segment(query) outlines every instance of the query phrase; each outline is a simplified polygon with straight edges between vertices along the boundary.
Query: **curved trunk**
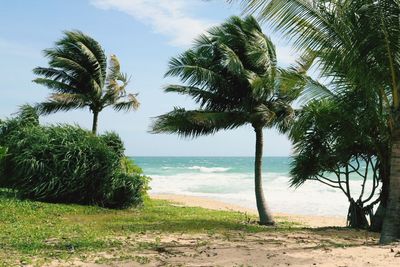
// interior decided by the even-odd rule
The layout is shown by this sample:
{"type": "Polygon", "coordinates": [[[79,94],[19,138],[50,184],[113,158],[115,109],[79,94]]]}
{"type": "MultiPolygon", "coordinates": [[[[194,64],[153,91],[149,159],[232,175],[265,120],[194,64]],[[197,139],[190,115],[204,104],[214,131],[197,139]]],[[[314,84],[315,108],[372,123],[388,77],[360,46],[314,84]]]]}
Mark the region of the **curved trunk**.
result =
{"type": "Polygon", "coordinates": [[[95,136],[97,132],[98,116],[99,112],[95,111],[93,111],[93,116],[92,131],[92,132],[95,136]]]}
{"type": "Polygon", "coordinates": [[[257,209],[259,214],[260,224],[263,225],[274,225],[275,223],[272,214],[267,205],[265,201],[263,189],[262,184],[262,165],[263,143],[263,136],[262,127],[254,127],[256,135],[255,163],[255,193],[256,197],[257,209]]]}
{"type": "Polygon", "coordinates": [[[348,227],[358,229],[367,229],[369,225],[368,222],[367,218],[365,214],[365,210],[363,208],[362,203],[358,201],[358,202],[354,201],[351,197],[347,218],[347,223],[348,227]]]}
{"type": "Polygon", "coordinates": [[[380,243],[383,244],[389,243],[395,241],[400,238],[400,128],[396,125],[392,135],[391,161],[390,170],[389,189],[389,193],[388,202],[382,228],[380,243]]]}

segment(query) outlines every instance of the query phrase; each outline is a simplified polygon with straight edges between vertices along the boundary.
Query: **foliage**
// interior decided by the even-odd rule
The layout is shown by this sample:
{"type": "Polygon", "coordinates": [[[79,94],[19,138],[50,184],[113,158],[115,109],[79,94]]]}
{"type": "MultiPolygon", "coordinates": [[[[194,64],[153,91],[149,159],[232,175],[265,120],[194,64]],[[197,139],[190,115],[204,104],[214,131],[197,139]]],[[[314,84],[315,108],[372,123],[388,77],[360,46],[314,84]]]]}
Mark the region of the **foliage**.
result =
{"type": "Polygon", "coordinates": [[[23,114],[16,118],[5,121],[0,128],[0,144],[8,149],[5,168],[1,178],[1,184],[16,189],[19,197],[51,202],[93,204],[105,207],[118,208],[125,208],[129,206],[141,204],[147,187],[147,179],[136,169],[123,168],[122,164],[126,165],[124,157],[119,153],[122,148],[115,149],[116,140],[120,140],[116,134],[108,134],[104,136],[98,137],[78,127],[65,125],[47,126],[33,125],[25,121],[23,114]]]}
{"type": "Polygon", "coordinates": [[[150,189],[149,184],[150,178],[143,175],[142,169],[138,166],[134,164],[133,160],[126,157],[122,157],[120,161],[121,167],[120,165],[121,171],[117,175],[115,182],[107,197],[109,203],[107,207],[114,208],[126,208],[132,205],[132,203],[136,205],[143,203],[143,199],[147,197],[147,191],[150,189]],[[125,205],[121,205],[122,202],[125,205]]]}
{"type": "Polygon", "coordinates": [[[153,127],[153,132],[162,132],[177,133],[181,135],[194,137],[200,135],[212,134],[222,129],[233,129],[248,123],[258,127],[276,127],[283,131],[287,129],[294,113],[289,104],[297,97],[301,90],[300,78],[295,71],[284,70],[278,69],[274,45],[268,37],[263,34],[260,27],[254,18],[248,17],[243,20],[237,17],[232,17],[220,26],[210,29],[207,34],[200,36],[196,41],[194,46],[176,58],[171,59],[166,76],[177,76],[187,85],[170,85],[165,88],[165,92],[174,92],[190,96],[200,105],[200,109],[189,111],[179,107],[167,114],[158,117],[153,127]]]}
{"type": "MultiPolygon", "coordinates": [[[[6,165],[5,164],[5,160],[8,150],[6,147],[1,147],[0,145],[0,173],[3,173],[6,165]]],[[[5,185],[2,184],[2,180],[0,178],[0,187],[5,185]]]]}
{"type": "Polygon", "coordinates": [[[9,137],[9,133],[10,133],[24,127],[29,127],[38,126],[39,124],[39,117],[37,113],[36,109],[28,105],[23,105],[20,109],[15,118],[6,120],[0,121],[0,143],[4,143],[7,142],[7,138],[9,137]]]}
{"type": "Polygon", "coordinates": [[[353,92],[353,98],[349,91],[343,100],[338,97],[312,101],[299,112],[298,118],[292,128],[290,135],[295,147],[295,153],[291,171],[291,181],[293,186],[299,186],[308,180],[315,180],[334,188],[339,189],[345,194],[350,204],[348,219],[349,226],[357,228],[369,227],[365,215],[371,215],[373,206],[380,201],[380,197],[376,195],[377,190],[381,187],[384,174],[381,170],[384,166],[377,155],[380,154],[380,149],[388,151],[388,138],[386,126],[387,118],[383,116],[379,117],[379,112],[371,107],[367,108],[367,101],[360,98],[360,94],[353,92]],[[362,189],[358,197],[351,191],[350,184],[354,179],[359,180],[362,189]],[[367,192],[365,188],[368,183],[371,190],[367,192]]]}
{"type": "MultiPolygon", "coordinates": [[[[385,208],[388,202],[391,144],[398,134],[392,134],[394,130],[399,130],[399,88],[398,83],[400,75],[400,51],[399,46],[400,34],[399,30],[400,5],[397,0],[368,1],[362,0],[355,1],[347,0],[334,1],[330,0],[241,0],[246,12],[257,13],[260,19],[268,21],[270,25],[292,41],[295,49],[299,51],[303,60],[308,68],[314,66],[318,69],[320,75],[326,82],[327,89],[335,95],[347,95],[348,91],[357,91],[359,95],[351,95],[350,102],[354,99],[360,98],[374,104],[373,110],[379,109],[380,118],[385,117],[386,126],[381,128],[380,132],[385,139],[389,135],[389,141],[384,145],[379,141],[372,144],[375,155],[380,163],[379,170],[383,184],[381,194],[381,206],[385,208]]],[[[398,222],[399,206],[397,202],[390,211],[387,222],[398,222]]],[[[328,97],[333,94],[314,94],[316,90],[311,90],[310,97],[328,97]]],[[[399,233],[399,224],[391,228],[393,233],[399,233]]],[[[371,114],[366,111],[364,118],[368,118],[371,114]]],[[[383,121],[372,116],[370,120],[383,121]]],[[[391,234],[392,238],[397,234],[391,234]]]]}
{"type": "Polygon", "coordinates": [[[49,60],[49,67],[38,67],[34,69],[34,73],[40,77],[35,79],[34,82],[45,86],[54,91],[46,101],[39,104],[38,109],[41,114],[47,114],[59,111],[67,111],[73,109],[78,109],[88,107],[93,114],[94,118],[92,131],[96,134],[98,114],[106,107],[111,106],[117,111],[126,110],[124,111],[135,110],[140,106],[135,94],[126,93],[126,88],[129,82],[128,76],[120,71],[120,63],[115,55],[111,55],[107,69],[107,58],[102,48],[98,42],[89,36],[79,31],[66,31],[63,38],[57,42],[54,48],[44,50],[44,54],[49,60]]]}
{"type": "Polygon", "coordinates": [[[114,132],[106,132],[100,136],[100,140],[101,138],[106,144],[109,147],[121,158],[124,156],[125,148],[123,143],[119,135],[114,132]]]}

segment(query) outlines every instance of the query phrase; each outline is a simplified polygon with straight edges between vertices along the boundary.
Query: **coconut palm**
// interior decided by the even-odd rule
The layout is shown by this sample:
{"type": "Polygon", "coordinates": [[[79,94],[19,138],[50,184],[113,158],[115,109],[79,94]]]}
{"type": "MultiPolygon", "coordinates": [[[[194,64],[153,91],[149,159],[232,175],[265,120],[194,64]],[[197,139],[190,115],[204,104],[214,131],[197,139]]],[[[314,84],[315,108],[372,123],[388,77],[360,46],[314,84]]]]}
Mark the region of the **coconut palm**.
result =
{"type": "Polygon", "coordinates": [[[260,18],[266,19],[294,41],[296,48],[307,53],[311,51],[317,55],[322,74],[333,78],[337,86],[345,86],[350,81],[365,90],[375,90],[381,93],[381,101],[385,103],[385,107],[391,114],[391,156],[390,185],[386,211],[381,237],[381,243],[388,243],[400,238],[400,115],[399,87],[400,71],[400,33],[399,29],[400,13],[400,2],[396,0],[380,0],[376,1],[364,0],[341,0],[337,1],[329,0],[312,1],[306,0],[242,0],[246,10],[252,12],[259,12],[260,18]],[[390,98],[385,98],[386,91],[390,92],[390,98]]]}
{"type": "Polygon", "coordinates": [[[121,73],[120,68],[120,63],[115,55],[110,56],[108,70],[107,67],[107,58],[103,50],[98,42],[92,38],[79,31],[66,31],[63,38],[57,42],[54,48],[44,50],[44,54],[49,60],[49,67],[38,67],[33,70],[36,75],[41,77],[34,80],[35,83],[43,85],[54,91],[47,100],[37,105],[40,114],[47,114],[54,113],[61,110],[66,111],[74,109],[79,109],[88,107],[93,114],[92,132],[96,135],[99,113],[106,107],[111,106],[117,111],[126,110],[124,111],[135,110],[140,106],[135,94],[130,94],[125,91],[129,81],[126,74],[121,73]]]}
{"type": "Polygon", "coordinates": [[[254,129],[256,138],[255,153],[255,192],[260,224],[265,225],[274,225],[274,220],[265,200],[262,183],[263,128],[275,127],[283,132],[287,129],[294,114],[290,104],[297,97],[301,87],[297,81],[295,72],[282,70],[277,67],[275,48],[270,39],[264,35],[257,21],[252,17],[241,18],[237,17],[232,17],[221,25],[210,29],[208,33],[199,37],[192,48],[175,58],[171,59],[166,76],[177,76],[185,85],[170,85],[165,88],[165,92],[175,92],[192,97],[201,107],[196,110],[188,110],[181,108],[176,108],[171,112],[157,117],[152,128],[153,133],[175,133],[187,137],[194,137],[213,134],[220,130],[233,129],[249,123],[254,129]]]}

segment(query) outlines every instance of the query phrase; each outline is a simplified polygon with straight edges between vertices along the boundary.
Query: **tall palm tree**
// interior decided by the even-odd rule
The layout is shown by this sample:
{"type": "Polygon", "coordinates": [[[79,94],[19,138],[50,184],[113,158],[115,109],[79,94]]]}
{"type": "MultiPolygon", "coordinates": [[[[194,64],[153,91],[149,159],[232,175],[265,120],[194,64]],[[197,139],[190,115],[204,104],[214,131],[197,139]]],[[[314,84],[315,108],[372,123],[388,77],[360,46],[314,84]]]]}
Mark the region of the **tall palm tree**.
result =
{"type": "Polygon", "coordinates": [[[322,0],[318,1],[300,0],[242,0],[246,10],[252,12],[259,12],[260,17],[269,21],[293,40],[296,47],[305,53],[313,52],[318,60],[322,75],[333,78],[336,86],[346,86],[350,83],[366,90],[375,90],[380,92],[382,105],[391,113],[390,125],[391,137],[391,162],[388,201],[381,236],[380,243],[388,243],[400,238],[400,114],[400,102],[399,98],[400,90],[399,82],[400,78],[400,24],[400,2],[396,0],[380,0],[376,1],[368,0],[322,0]],[[390,97],[385,97],[386,92],[390,92],[390,97]]]}
{"type": "Polygon", "coordinates": [[[38,67],[33,70],[35,74],[42,77],[34,79],[35,83],[43,85],[54,91],[45,102],[38,104],[38,109],[41,114],[50,114],[61,110],[65,111],[88,107],[93,114],[92,132],[96,135],[98,122],[98,115],[106,107],[111,106],[117,111],[126,110],[124,111],[135,110],[139,107],[139,103],[136,97],[138,94],[130,94],[125,91],[129,81],[126,74],[121,73],[120,68],[120,63],[115,55],[111,55],[108,70],[107,67],[107,58],[102,48],[98,42],[92,38],[79,31],[66,31],[63,38],[57,42],[54,48],[44,50],[44,54],[49,60],[49,67],[38,67]]]}
{"type": "Polygon", "coordinates": [[[256,138],[254,171],[255,177],[255,192],[260,224],[265,225],[274,225],[274,220],[265,200],[262,183],[263,128],[275,127],[283,132],[287,129],[294,114],[290,104],[297,97],[300,90],[293,81],[296,76],[290,71],[281,70],[277,66],[275,47],[269,38],[263,34],[259,25],[253,17],[242,19],[238,17],[232,17],[223,24],[208,31],[208,33],[199,37],[193,47],[176,58],[171,59],[166,76],[177,76],[186,85],[170,85],[165,88],[165,92],[174,92],[190,96],[201,106],[196,110],[186,110],[182,108],[176,108],[171,112],[157,117],[152,128],[153,133],[176,133],[182,136],[193,137],[212,134],[223,129],[233,129],[249,123],[254,129],[256,138]]]}

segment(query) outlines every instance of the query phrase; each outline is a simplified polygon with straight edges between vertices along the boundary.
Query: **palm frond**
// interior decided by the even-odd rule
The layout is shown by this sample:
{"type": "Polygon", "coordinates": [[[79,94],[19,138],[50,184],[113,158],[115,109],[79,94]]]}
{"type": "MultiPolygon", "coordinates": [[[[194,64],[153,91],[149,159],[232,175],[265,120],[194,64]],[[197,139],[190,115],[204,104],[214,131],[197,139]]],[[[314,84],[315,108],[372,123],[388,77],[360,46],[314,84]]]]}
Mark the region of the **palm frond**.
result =
{"type": "Polygon", "coordinates": [[[313,7],[313,3],[307,0],[271,0],[265,5],[256,5],[254,0],[248,5],[252,5],[252,11],[259,11],[259,19],[264,20],[268,19],[274,27],[278,28],[293,40],[294,38],[294,47],[301,49],[308,49],[317,50],[321,47],[325,47],[329,44],[334,47],[343,42],[348,41],[339,29],[336,28],[319,9],[313,7]]]}
{"type": "Polygon", "coordinates": [[[221,65],[224,67],[234,75],[241,76],[244,72],[244,67],[241,61],[241,60],[235,52],[228,46],[222,43],[219,43],[218,46],[219,46],[219,50],[222,54],[221,65]]]}
{"type": "Polygon", "coordinates": [[[118,59],[115,55],[111,55],[110,57],[109,64],[109,69],[106,81],[108,84],[111,80],[112,81],[116,80],[121,77],[121,73],[120,64],[118,59]]]}
{"type": "Polygon", "coordinates": [[[55,93],[57,94],[53,94],[45,101],[36,105],[36,107],[39,113],[40,114],[44,115],[49,114],[60,111],[68,111],[74,109],[78,109],[87,106],[87,104],[83,96],[78,94],[55,93]]]}
{"type": "Polygon", "coordinates": [[[46,78],[56,80],[54,81],[59,81],[63,83],[72,84],[77,83],[77,78],[72,76],[65,71],[60,69],[50,68],[37,67],[33,69],[34,74],[45,77],[46,78]]]}
{"type": "Polygon", "coordinates": [[[182,108],[175,108],[174,110],[166,114],[156,117],[151,127],[151,133],[164,133],[177,134],[183,137],[191,137],[193,138],[202,135],[210,135],[215,133],[220,130],[225,130],[237,128],[247,123],[248,121],[248,116],[246,113],[236,112],[219,112],[196,110],[186,110],[182,108]]]}
{"type": "Polygon", "coordinates": [[[323,84],[307,76],[306,78],[305,76],[305,84],[300,98],[299,99],[300,103],[305,104],[312,100],[319,100],[336,96],[335,92],[333,92],[330,88],[323,84]]]}
{"type": "Polygon", "coordinates": [[[104,86],[106,76],[107,68],[107,58],[105,55],[104,51],[99,43],[95,40],[89,36],[85,34],[80,31],[67,31],[63,33],[65,33],[66,37],[58,42],[59,45],[63,45],[67,43],[72,43],[76,45],[80,48],[81,53],[86,56],[85,58],[91,63],[92,67],[92,72],[93,70],[92,76],[96,81],[100,87],[104,86]]]}
{"type": "Polygon", "coordinates": [[[268,37],[260,31],[254,31],[254,29],[251,33],[250,38],[247,43],[246,50],[246,55],[249,59],[249,61],[252,65],[252,67],[256,69],[260,69],[264,72],[271,76],[271,80],[275,74],[275,70],[277,66],[277,59],[275,46],[270,38],[268,37]]]}
{"type": "Polygon", "coordinates": [[[56,80],[43,78],[37,78],[32,81],[35,82],[37,84],[43,85],[50,89],[51,89],[59,93],[77,93],[81,91],[75,87],[70,85],[56,80]]]}
{"type": "Polygon", "coordinates": [[[224,79],[225,80],[223,76],[212,69],[214,65],[212,61],[212,55],[209,57],[204,57],[204,55],[198,55],[194,50],[189,50],[176,58],[172,58],[169,63],[168,70],[164,76],[172,76],[179,77],[182,82],[187,83],[191,86],[213,86],[216,84],[223,83],[224,79]]]}
{"type": "Polygon", "coordinates": [[[119,111],[125,110],[124,111],[136,110],[139,108],[140,104],[136,97],[138,95],[136,94],[129,94],[124,97],[125,98],[119,99],[119,101],[113,104],[112,105],[114,110],[119,111]]]}
{"type": "Polygon", "coordinates": [[[200,104],[201,109],[202,108],[219,110],[222,106],[229,106],[228,99],[222,95],[212,91],[206,90],[191,86],[177,85],[169,85],[164,88],[164,92],[173,92],[192,97],[195,102],[200,104]]]}
{"type": "Polygon", "coordinates": [[[60,48],[56,48],[52,49],[48,49],[44,50],[45,56],[49,58],[49,65],[54,68],[62,69],[67,72],[71,75],[85,75],[89,76],[90,74],[84,65],[72,54],[71,55],[71,51],[65,51],[64,49],[60,48]]]}
{"type": "Polygon", "coordinates": [[[107,81],[107,85],[103,98],[108,100],[106,102],[114,101],[118,99],[120,97],[122,97],[126,95],[126,88],[129,84],[130,80],[126,74],[122,73],[118,73],[117,77],[115,79],[107,81]]]}
{"type": "Polygon", "coordinates": [[[251,89],[250,93],[252,98],[259,102],[261,102],[265,101],[269,97],[274,94],[275,89],[275,80],[270,77],[269,75],[263,76],[258,76],[256,73],[248,71],[247,70],[246,75],[251,89]]]}

